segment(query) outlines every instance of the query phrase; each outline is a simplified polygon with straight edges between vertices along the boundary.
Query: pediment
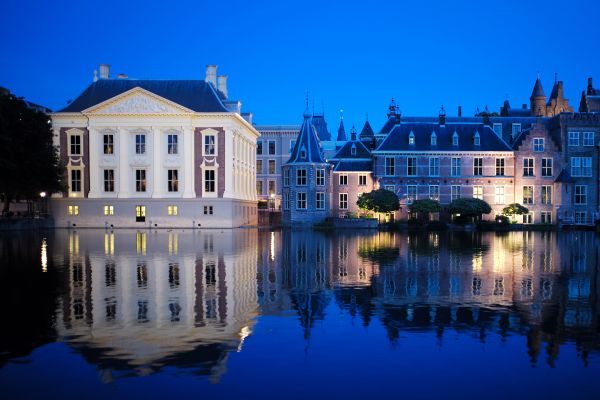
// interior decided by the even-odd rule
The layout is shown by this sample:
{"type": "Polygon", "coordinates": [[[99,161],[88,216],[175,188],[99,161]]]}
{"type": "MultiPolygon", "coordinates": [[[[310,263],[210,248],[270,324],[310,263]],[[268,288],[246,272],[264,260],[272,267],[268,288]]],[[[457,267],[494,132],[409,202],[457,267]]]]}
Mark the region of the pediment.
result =
{"type": "Polygon", "coordinates": [[[95,114],[174,114],[189,113],[193,111],[180,105],[148,91],[138,87],[116,96],[92,107],[84,111],[84,113],[95,114]]]}

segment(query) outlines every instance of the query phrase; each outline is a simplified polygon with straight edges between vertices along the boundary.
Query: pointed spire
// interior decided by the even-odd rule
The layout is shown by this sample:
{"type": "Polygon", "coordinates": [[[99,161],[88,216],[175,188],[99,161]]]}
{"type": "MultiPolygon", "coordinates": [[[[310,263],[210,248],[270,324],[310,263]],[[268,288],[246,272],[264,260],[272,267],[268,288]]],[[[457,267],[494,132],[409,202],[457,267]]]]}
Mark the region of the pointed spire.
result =
{"type": "Polygon", "coordinates": [[[394,98],[392,98],[390,104],[388,108],[388,112],[387,114],[388,118],[389,118],[396,115],[397,113],[397,106],[395,102],[394,98]]]}
{"type": "Polygon", "coordinates": [[[305,120],[311,117],[311,114],[309,110],[309,102],[308,91],[306,91],[306,103],[304,115],[303,115],[305,120]]]}
{"type": "Polygon", "coordinates": [[[589,108],[588,106],[586,92],[584,91],[582,91],[579,109],[579,112],[589,112],[589,108]]]}
{"type": "Polygon", "coordinates": [[[443,126],[444,125],[445,125],[446,118],[446,114],[443,104],[439,112],[439,124],[443,126]]]}
{"type": "Polygon", "coordinates": [[[345,130],[343,122],[343,109],[341,109],[340,112],[340,124],[339,126],[336,140],[339,141],[346,141],[347,139],[345,130]]]}
{"type": "Polygon", "coordinates": [[[315,128],[313,125],[308,103],[308,97],[307,95],[306,108],[304,114],[304,120],[297,138],[288,163],[298,162],[299,163],[325,163],[321,150],[318,136],[315,128]]]}
{"type": "Polygon", "coordinates": [[[540,79],[539,74],[538,72],[538,76],[534,85],[533,92],[532,90],[531,98],[540,97],[545,97],[545,95],[540,79]]]}
{"type": "Polygon", "coordinates": [[[374,132],[368,120],[367,120],[364,125],[359,136],[360,136],[361,140],[364,139],[370,139],[374,138],[374,132]]]}

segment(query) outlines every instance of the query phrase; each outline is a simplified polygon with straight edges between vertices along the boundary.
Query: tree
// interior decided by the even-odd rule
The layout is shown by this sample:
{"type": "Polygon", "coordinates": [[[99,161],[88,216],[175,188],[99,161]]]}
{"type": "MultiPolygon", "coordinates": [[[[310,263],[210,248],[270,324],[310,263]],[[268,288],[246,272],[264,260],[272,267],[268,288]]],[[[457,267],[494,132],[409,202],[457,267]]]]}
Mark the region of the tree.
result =
{"type": "Polygon", "coordinates": [[[487,214],[491,213],[492,209],[488,203],[482,200],[474,198],[460,198],[453,201],[447,206],[447,210],[450,214],[455,215],[459,215],[466,218],[474,218],[481,219],[482,214],[487,214]]]}
{"type": "Polygon", "coordinates": [[[21,99],[9,93],[0,93],[0,192],[4,202],[3,213],[8,212],[12,200],[20,199],[31,200],[39,198],[40,192],[52,193],[62,189],[61,178],[63,170],[59,162],[58,151],[53,145],[53,133],[48,114],[32,109],[21,99]]]}
{"type": "Polygon", "coordinates": [[[399,200],[397,196],[394,192],[384,189],[379,189],[368,193],[363,193],[358,199],[357,204],[360,209],[374,212],[387,214],[399,210],[400,208],[399,200]]]}
{"type": "Polygon", "coordinates": [[[502,214],[505,216],[512,218],[516,215],[522,215],[527,214],[529,213],[529,209],[523,206],[518,203],[513,203],[502,209],[502,214]]]}
{"type": "Polygon", "coordinates": [[[423,220],[425,216],[429,217],[429,214],[434,213],[441,212],[442,208],[439,202],[435,200],[429,199],[422,199],[420,200],[414,200],[409,206],[409,211],[412,213],[416,213],[421,215],[423,220]]]}

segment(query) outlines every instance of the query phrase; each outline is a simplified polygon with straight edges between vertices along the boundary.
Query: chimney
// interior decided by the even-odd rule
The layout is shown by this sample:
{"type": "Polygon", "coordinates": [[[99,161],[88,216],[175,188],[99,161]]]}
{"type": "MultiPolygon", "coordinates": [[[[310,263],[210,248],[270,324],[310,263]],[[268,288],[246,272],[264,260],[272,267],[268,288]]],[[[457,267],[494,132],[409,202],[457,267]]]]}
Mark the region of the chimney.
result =
{"type": "Polygon", "coordinates": [[[225,98],[226,100],[228,96],[227,87],[227,82],[228,76],[226,75],[222,75],[218,76],[218,90],[222,93],[225,98]]]}
{"type": "Polygon", "coordinates": [[[128,79],[128,75],[121,73],[117,75],[117,79],[128,79]]]}
{"type": "Polygon", "coordinates": [[[445,126],[446,117],[446,113],[442,104],[440,111],[439,112],[439,122],[440,126],[445,126]]]}
{"type": "Polygon", "coordinates": [[[99,69],[99,78],[102,79],[109,79],[110,75],[110,65],[106,64],[100,64],[99,69]]]}
{"type": "Polygon", "coordinates": [[[587,95],[593,95],[593,88],[592,77],[588,77],[588,84],[587,91],[587,95]]]}
{"type": "Polygon", "coordinates": [[[217,86],[216,76],[217,66],[218,65],[207,65],[206,68],[206,73],[205,82],[210,83],[215,87],[217,86]]]}
{"type": "Polygon", "coordinates": [[[462,117],[462,106],[459,105],[458,108],[458,117],[462,117]]]}

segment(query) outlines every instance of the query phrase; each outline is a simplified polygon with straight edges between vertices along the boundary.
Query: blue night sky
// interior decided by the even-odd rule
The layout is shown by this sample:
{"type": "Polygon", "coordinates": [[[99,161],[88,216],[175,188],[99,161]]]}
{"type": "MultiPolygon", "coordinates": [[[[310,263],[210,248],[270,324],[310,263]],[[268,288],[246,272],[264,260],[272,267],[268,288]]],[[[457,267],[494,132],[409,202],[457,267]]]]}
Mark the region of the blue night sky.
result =
{"type": "Polygon", "coordinates": [[[255,123],[300,123],[307,89],[317,112],[323,107],[332,132],[337,128],[339,111],[343,107],[347,129],[354,122],[360,128],[367,112],[375,130],[381,127],[390,98],[395,97],[404,115],[436,115],[442,103],[450,115],[455,115],[458,104],[463,105],[463,115],[472,115],[476,107],[487,105],[496,112],[507,95],[513,108],[528,101],[538,70],[548,96],[556,71],[565,84],[566,95],[576,109],[589,75],[596,79],[595,86],[600,86],[600,44],[597,26],[593,23],[600,11],[600,1],[512,1],[464,2],[460,1],[402,2],[357,1],[327,2],[321,0],[298,2],[219,1],[123,2],[4,1],[0,6],[0,51],[4,58],[0,65],[0,85],[25,98],[56,110],[65,106],[68,99],[74,99],[92,81],[93,71],[101,63],[111,63],[111,75],[125,73],[134,78],[163,79],[204,79],[206,64],[218,64],[218,73],[229,75],[229,96],[243,101],[243,111],[253,111],[255,123]]]}

